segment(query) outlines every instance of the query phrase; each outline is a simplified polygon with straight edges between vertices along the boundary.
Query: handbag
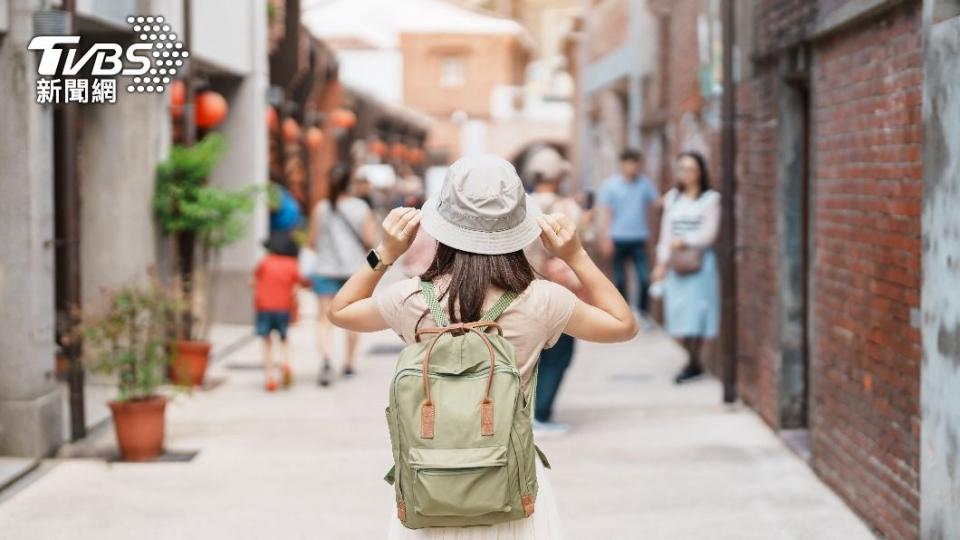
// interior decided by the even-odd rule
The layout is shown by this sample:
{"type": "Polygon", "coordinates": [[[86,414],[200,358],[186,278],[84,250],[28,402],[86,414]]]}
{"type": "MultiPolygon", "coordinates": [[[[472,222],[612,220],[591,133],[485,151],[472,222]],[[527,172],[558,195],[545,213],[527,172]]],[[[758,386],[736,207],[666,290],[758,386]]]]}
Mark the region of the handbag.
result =
{"type": "MultiPolygon", "coordinates": [[[[676,273],[680,275],[684,275],[696,273],[701,269],[703,262],[703,249],[687,246],[679,249],[672,250],[668,262],[668,267],[676,273]]],[[[680,196],[679,191],[673,201],[676,202],[680,196]]]]}
{"type": "Polygon", "coordinates": [[[669,268],[679,275],[683,275],[695,273],[701,269],[703,262],[703,250],[692,247],[684,247],[672,251],[668,261],[669,268]]]}

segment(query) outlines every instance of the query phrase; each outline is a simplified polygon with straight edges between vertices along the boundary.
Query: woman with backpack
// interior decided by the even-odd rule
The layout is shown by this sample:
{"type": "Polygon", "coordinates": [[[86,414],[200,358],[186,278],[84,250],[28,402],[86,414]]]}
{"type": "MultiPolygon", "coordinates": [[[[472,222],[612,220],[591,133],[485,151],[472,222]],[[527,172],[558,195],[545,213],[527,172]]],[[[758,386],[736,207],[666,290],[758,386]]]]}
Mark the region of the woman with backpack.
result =
{"type": "MultiPolygon", "coordinates": [[[[316,262],[310,277],[318,302],[317,345],[321,356],[321,363],[318,379],[318,385],[325,386],[331,384],[331,359],[333,347],[331,335],[332,326],[326,315],[332,298],[346,281],[375,239],[376,220],[367,202],[348,193],[353,174],[352,166],[345,163],[338,163],[331,168],[328,196],[317,203],[312,211],[308,234],[308,245],[314,249],[316,262]]],[[[354,372],[354,360],[358,337],[357,333],[347,331],[343,376],[351,376],[354,372]]]]}
{"type": "Polygon", "coordinates": [[[681,384],[702,375],[704,371],[700,357],[703,340],[717,336],[719,330],[720,310],[719,272],[713,246],[717,239],[720,223],[720,194],[710,188],[708,168],[704,157],[698,152],[688,151],[680,154],[677,160],[677,186],[663,196],[663,210],[657,252],[657,264],[652,275],[653,282],[662,283],[666,332],[679,342],[688,353],[688,362],[675,377],[675,383],[681,384]]]}
{"type": "Polygon", "coordinates": [[[364,333],[392,328],[408,345],[399,362],[424,362],[395,376],[388,419],[397,470],[393,479],[397,493],[397,517],[391,524],[390,538],[562,538],[554,495],[543,474],[544,457],[534,465],[531,420],[539,351],[552,346],[563,333],[588,341],[611,342],[631,340],[639,326],[625,300],[584,251],[573,223],[563,215],[542,215],[509,162],[489,155],[460,159],[450,167],[439,195],[427,200],[422,209],[394,208],[383,222],[382,242],[368,254],[368,264],[353,274],[333,300],[329,316],[335,325],[364,333]],[[439,243],[433,262],[424,274],[373,291],[386,269],[406,251],[421,225],[439,243]],[[564,260],[587,290],[588,301],[581,300],[561,285],[537,278],[522,250],[539,239],[552,254],[564,260]],[[501,398],[515,376],[520,396],[517,420],[510,430],[511,402],[501,398]],[[444,386],[457,372],[469,369],[478,358],[482,369],[458,382],[459,386],[444,386]],[[395,406],[405,399],[416,407],[417,414],[398,419],[395,406]],[[496,490],[508,490],[511,496],[494,510],[489,503],[496,490]],[[434,371],[433,353],[468,365],[447,364],[434,371]],[[471,449],[448,443],[456,437],[473,438],[471,449]],[[408,432],[396,432],[397,421],[406,422],[408,432]],[[500,472],[508,479],[505,486],[497,484],[500,472]],[[495,361],[509,356],[511,366],[495,361]],[[466,399],[466,406],[456,409],[458,399],[466,399]],[[401,389],[401,380],[413,381],[401,389]],[[471,392],[482,396],[477,404],[471,392]]]}

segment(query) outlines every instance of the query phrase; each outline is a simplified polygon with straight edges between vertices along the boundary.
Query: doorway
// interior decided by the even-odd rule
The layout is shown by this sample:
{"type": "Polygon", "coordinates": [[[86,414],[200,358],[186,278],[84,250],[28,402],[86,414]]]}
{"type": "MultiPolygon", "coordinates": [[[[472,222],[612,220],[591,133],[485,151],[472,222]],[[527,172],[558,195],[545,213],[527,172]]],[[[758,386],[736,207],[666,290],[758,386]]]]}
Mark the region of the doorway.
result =
{"type": "Polygon", "coordinates": [[[785,439],[802,455],[808,454],[806,442],[809,410],[809,327],[809,263],[811,248],[810,221],[811,125],[810,118],[811,108],[807,52],[801,48],[788,53],[781,66],[782,76],[779,97],[778,174],[780,180],[778,225],[780,254],[779,265],[779,375],[778,388],[779,426],[785,439]]]}

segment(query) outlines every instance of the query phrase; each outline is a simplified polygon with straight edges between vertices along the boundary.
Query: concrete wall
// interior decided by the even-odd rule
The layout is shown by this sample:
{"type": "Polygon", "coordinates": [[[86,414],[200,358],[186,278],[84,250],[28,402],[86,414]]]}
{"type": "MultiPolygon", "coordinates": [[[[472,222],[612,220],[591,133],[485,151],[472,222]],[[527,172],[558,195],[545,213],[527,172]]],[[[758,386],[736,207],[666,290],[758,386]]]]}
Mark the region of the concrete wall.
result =
{"type": "Polygon", "coordinates": [[[960,115],[960,96],[957,92],[960,71],[960,3],[929,0],[924,3],[924,34],[925,38],[923,108],[924,136],[924,185],[922,218],[923,244],[922,332],[923,358],[921,382],[922,432],[921,475],[921,538],[933,540],[960,540],[960,394],[960,237],[960,179],[960,125],[955,121],[960,115]]]}
{"type": "MultiPolygon", "coordinates": [[[[266,45],[266,0],[246,0],[242,2],[231,2],[232,9],[222,11],[218,16],[231,31],[242,37],[235,54],[244,56],[249,69],[226,96],[230,104],[229,116],[218,129],[227,137],[229,149],[210,178],[211,184],[237,189],[255,185],[265,186],[267,182],[268,141],[265,121],[268,68],[266,45]],[[231,19],[237,12],[245,12],[236,20],[231,19]]],[[[221,268],[213,295],[214,321],[249,324],[253,318],[251,293],[247,283],[262,252],[259,242],[267,236],[267,214],[265,197],[261,196],[254,214],[250,217],[246,235],[238,242],[223,250],[221,268]]]]}
{"type": "Polygon", "coordinates": [[[25,48],[32,36],[32,11],[39,7],[40,0],[10,0],[10,31],[0,43],[0,246],[0,301],[4,314],[0,332],[0,455],[42,456],[61,442],[60,395],[53,378],[54,352],[53,200],[52,137],[52,109],[35,104],[36,57],[25,48]]]}
{"type": "Polygon", "coordinates": [[[81,181],[81,258],[83,301],[86,311],[97,311],[104,301],[103,289],[109,289],[144,280],[150,267],[157,267],[157,233],[151,204],[157,163],[166,151],[170,135],[165,95],[129,94],[122,90],[115,104],[83,107],[81,115],[82,132],[79,144],[79,174],[81,181]]]}

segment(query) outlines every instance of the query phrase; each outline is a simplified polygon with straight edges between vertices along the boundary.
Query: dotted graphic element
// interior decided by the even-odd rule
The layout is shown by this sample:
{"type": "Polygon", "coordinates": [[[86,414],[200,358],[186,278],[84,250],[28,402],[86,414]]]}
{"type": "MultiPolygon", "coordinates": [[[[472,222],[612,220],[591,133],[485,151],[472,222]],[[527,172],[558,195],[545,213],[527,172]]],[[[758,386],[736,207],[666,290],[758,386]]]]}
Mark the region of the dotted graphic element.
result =
{"type": "Polygon", "coordinates": [[[131,93],[162,93],[171,82],[178,70],[183,64],[183,58],[187,58],[189,54],[177,38],[177,34],[171,31],[170,25],[165,23],[164,16],[129,16],[125,19],[140,41],[151,44],[150,65],[147,73],[132,78],[132,84],[126,85],[126,90],[131,93]]]}

